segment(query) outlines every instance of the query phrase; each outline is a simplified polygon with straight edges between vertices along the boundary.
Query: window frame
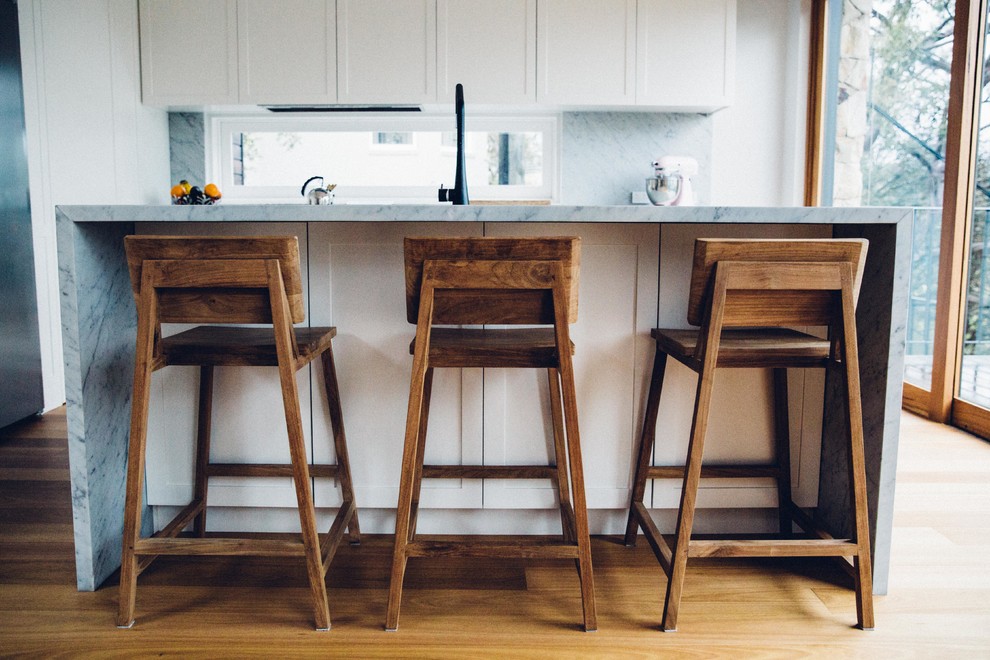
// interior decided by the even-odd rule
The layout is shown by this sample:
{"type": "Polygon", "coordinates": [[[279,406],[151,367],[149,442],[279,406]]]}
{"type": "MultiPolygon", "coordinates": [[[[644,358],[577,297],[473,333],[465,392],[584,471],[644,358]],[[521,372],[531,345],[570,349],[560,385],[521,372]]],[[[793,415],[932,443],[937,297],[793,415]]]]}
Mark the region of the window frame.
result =
{"type": "MultiPolygon", "coordinates": [[[[280,114],[271,116],[251,114],[216,113],[205,116],[206,179],[215,182],[224,192],[224,203],[305,203],[298,186],[246,186],[234,184],[234,174],[232,136],[237,133],[257,131],[315,132],[319,131],[380,132],[454,131],[454,118],[448,115],[401,115],[386,113],[369,113],[332,115],[280,114]]],[[[465,131],[470,132],[540,132],[543,136],[543,184],[538,186],[510,185],[471,185],[469,191],[472,199],[500,201],[513,200],[541,202],[559,200],[559,152],[561,123],[557,115],[502,116],[498,115],[469,116],[465,116],[465,131]]],[[[439,204],[436,186],[377,186],[337,186],[335,203],[394,203],[439,204]]],[[[416,148],[415,143],[411,145],[373,145],[374,149],[392,153],[416,148]]],[[[449,177],[441,183],[448,188],[454,185],[454,172],[452,168],[449,177]]]]}

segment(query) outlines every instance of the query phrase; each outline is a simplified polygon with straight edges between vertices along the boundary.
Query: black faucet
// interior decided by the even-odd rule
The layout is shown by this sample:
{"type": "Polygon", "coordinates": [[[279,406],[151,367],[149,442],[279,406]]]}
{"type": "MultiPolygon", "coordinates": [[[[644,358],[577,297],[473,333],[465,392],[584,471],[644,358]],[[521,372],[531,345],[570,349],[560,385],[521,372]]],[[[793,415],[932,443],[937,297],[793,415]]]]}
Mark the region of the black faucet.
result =
{"type": "Polygon", "coordinates": [[[441,183],[438,193],[439,202],[451,202],[455,205],[469,205],[469,200],[465,175],[464,124],[464,109],[463,86],[459,82],[455,88],[456,138],[457,156],[454,187],[446,190],[441,183]]]}

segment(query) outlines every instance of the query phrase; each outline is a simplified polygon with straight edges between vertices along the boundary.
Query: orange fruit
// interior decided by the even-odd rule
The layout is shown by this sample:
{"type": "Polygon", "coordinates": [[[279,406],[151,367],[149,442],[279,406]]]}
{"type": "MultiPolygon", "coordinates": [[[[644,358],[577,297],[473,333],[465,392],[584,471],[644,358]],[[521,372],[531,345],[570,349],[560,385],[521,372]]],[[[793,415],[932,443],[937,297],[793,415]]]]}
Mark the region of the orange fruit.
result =
{"type": "Polygon", "coordinates": [[[186,194],[185,188],[180,184],[176,184],[171,188],[170,193],[172,197],[181,197],[186,194]]]}
{"type": "Polygon", "coordinates": [[[214,199],[218,199],[222,196],[220,191],[218,187],[212,183],[208,183],[204,188],[204,193],[209,197],[214,199]]]}

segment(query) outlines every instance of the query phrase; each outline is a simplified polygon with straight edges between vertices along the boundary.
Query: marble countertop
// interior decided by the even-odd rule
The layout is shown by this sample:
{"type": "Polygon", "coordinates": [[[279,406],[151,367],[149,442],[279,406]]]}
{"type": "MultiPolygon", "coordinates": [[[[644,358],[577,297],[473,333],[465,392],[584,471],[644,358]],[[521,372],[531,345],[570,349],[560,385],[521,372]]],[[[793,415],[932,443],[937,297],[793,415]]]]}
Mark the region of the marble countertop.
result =
{"type": "Polygon", "coordinates": [[[660,207],[641,205],[615,206],[521,205],[358,205],[311,206],[300,204],[220,204],[212,206],[119,205],[59,206],[56,211],[67,220],[79,223],[112,222],[409,222],[598,222],[651,223],[860,224],[893,224],[912,217],[913,211],[909,208],[865,207],[851,208],[829,207],[754,207],[732,206],[660,207]]]}

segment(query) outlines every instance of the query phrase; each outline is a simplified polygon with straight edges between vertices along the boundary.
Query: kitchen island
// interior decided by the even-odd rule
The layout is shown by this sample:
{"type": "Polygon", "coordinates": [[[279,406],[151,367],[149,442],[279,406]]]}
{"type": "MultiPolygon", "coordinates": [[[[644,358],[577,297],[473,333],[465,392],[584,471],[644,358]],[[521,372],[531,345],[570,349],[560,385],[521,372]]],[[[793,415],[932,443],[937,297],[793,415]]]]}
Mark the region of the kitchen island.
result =
{"type": "MultiPolygon", "coordinates": [[[[413,329],[404,321],[401,240],[404,235],[578,235],[583,238],[580,313],[574,332],[580,416],[593,533],[617,533],[625,517],[633,458],[652,357],[651,326],[686,326],[685,312],[691,243],[696,236],[865,237],[870,244],[857,315],[860,346],[870,522],[874,549],[875,592],[886,593],[899,419],[910,256],[911,210],[866,208],[644,207],[369,205],[221,205],[213,206],[67,206],[56,209],[78,589],[94,590],[119,566],[136,315],[121,239],[129,233],[196,234],[293,234],[300,237],[309,324],[338,326],[335,346],[358,503],[368,532],[388,532],[395,499],[409,371],[408,341],[413,329]]],[[[531,442],[517,442],[517,435],[543,436],[545,431],[535,414],[515,412],[519,404],[541,400],[539,385],[505,370],[466,370],[437,380],[437,407],[431,417],[432,462],[475,461],[495,464],[534,459],[531,442]]],[[[816,515],[836,536],[848,531],[841,403],[836,382],[791,374],[792,446],[798,448],[797,504],[817,507],[816,515]]],[[[540,513],[552,506],[552,491],[539,483],[485,484],[472,480],[441,480],[434,489],[424,488],[423,504],[452,532],[554,533],[540,513]],[[459,510],[490,509],[488,526],[471,527],[459,510]]],[[[196,376],[177,367],[175,375],[158,375],[149,442],[149,501],[159,507],[177,506],[188,491],[185,454],[195,423],[191,398],[196,376]]],[[[219,379],[229,398],[218,400],[215,450],[221,454],[251,445],[248,460],[273,461],[284,444],[264,438],[280,424],[278,390],[262,377],[231,376],[219,379]],[[219,426],[231,426],[225,445],[219,426]],[[267,411],[261,397],[275,400],[267,411]]],[[[211,505],[218,506],[217,525],[258,520],[259,529],[282,529],[278,514],[291,492],[279,483],[252,489],[237,482],[211,487],[211,505]]],[[[723,387],[724,406],[754,406],[748,428],[719,427],[717,411],[712,426],[712,452],[721,433],[729,450],[712,458],[760,460],[764,449],[754,438],[766,430],[768,413],[740,396],[755,390],[761,376],[743,374],[723,387]]],[[[693,390],[692,380],[674,381],[661,405],[660,423],[672,446],[655,454],[655,463],[675,462],[687,435],[678,397],[693,390]]],[[[758,483],[735,489],[715,485],[698,502],[712,510],[711,529],[719,527],[718,511],[729,503],[757,509],[773,506],[772,489],[758,483]]],[[[310,407],[312,456],[319,462],[328,433],[315,387],[310,407]]],[[[676,502],[677,484],[654,484],[651,502],[662,530],[676,502]]],[[[318,508],[335,507],[333,487],[315,490],[318,508]]],[[[430,511],[424,511],[423,532],[430,532],[430,511]]]]}

